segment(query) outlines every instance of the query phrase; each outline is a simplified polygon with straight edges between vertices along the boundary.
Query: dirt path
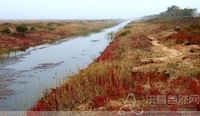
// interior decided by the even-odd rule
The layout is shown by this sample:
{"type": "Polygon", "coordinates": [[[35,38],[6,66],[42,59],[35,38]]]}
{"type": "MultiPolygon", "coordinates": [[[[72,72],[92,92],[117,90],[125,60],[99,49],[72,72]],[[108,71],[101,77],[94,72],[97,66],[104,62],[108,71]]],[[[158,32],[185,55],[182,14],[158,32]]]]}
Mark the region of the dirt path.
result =
{"type": "Polygon", "coordinates": [[[157,57],[151,58],[152,60],[158,62],[158,61],[161,62],[168,62],[174,60],[181,60],[182,53],[177,50],[176,49],[167,47],[159,42],[159,41],[152,37],[149,38],[152,40],[152,46],[153,44],[152,48],[155,53],[161,53],[157,55],[160,55],[160,57],[157,57]]]}
{"type": "Polygon", "coordinates": [[[149,54],[150,54],[143,58],[140,58],[141,65],[137,66],[134,66],[132,69],[132,71],[143,71],[151,69],[154,67],[163,67],[159,69],[161,70],[162,71],[165,66],[165,64],[166,64],[173,61],[174,62],[178,61],[182,61],[183,56],[184,56],[182,50],[181,52],[175,49],[176,48],[171,48],[166,46],[162,44],[157,40],[153,37],[149,37],[151,40],[152,45],[151,50],[149,54]]]}

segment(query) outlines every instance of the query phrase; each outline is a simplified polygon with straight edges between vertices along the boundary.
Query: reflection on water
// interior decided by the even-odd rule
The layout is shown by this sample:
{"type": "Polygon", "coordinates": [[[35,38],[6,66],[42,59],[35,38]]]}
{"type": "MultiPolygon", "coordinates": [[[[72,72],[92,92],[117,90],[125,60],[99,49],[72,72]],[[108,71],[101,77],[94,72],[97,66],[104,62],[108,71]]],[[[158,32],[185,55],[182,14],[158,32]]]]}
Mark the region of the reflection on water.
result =
{"type": "Polygon", "coordinates": [[[101,32],[89,35],[90,36],[82,36],[70,39],[62,40],[53,44],[49,45],[43,45],[31,48],[24,52],[20,52],[11,54],[7,59],[1,61],[0,68],[1,72],[0,73],[0,110],[26,110],[32,106],[36,100],[42,96],[41,94],[45,88],[53,88],[59,86],[59,82],[65,77],[77,72],[77,69],[81,69],[87,67],[87,65],[91,63],[94,59],[100,55],[100,52],[102,52],[112,39],[107,39],[115,37],[113,34],[129,22],[125,22],[121,24],[111,28],[106,29],[101,32]]]}

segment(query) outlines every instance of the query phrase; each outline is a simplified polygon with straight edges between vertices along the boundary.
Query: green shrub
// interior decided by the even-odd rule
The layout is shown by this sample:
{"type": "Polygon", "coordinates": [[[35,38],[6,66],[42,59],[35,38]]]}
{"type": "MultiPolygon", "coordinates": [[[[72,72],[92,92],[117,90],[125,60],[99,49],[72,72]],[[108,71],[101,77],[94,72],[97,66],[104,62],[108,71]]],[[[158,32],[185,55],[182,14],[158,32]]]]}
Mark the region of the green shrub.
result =
{"type": "Polygon", "coordinates": [[[31,31],[35,31],[37,29],[35,27],[31,27],[30,30],[31,31]]]}
{"type": "Polygon", "coordinates": [[[23,33],[28,32],[28,27],[26,25],[22,24],[23,25],[19,25],[16,27],[16,31],[20,33],[23,33]]]}
{"type": "Polygon", "coordinates": [[[9,28],[7,28],[1,31],[3,35],[4,34],[10,34],[11,32],[9,28]]]}

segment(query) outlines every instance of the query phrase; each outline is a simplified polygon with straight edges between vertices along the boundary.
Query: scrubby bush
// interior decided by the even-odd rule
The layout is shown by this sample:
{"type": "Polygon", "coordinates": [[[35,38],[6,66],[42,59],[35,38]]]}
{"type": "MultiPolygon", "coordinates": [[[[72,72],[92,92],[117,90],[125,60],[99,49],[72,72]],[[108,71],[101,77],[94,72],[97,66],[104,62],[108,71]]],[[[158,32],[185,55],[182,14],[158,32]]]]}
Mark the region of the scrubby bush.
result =
{"type": "Polygon", "coordinates": [[[125,36],[131,33],[131,31],[129,30],[127,30],[122,32],[118,35],[121,37],[121,36],[125,36]]]}
{"type": "Polygon", "coordinates": [[[37,29],[35,27],[31,27],[30,30],[31,31],[35,31],[37,29]]]}
{"type": "Polygon", "coordinates": [[[19,25],[16,27],[16,31],[22,33],[28,32],[28,27],[26,25],[22,24],[23,25],[19,25]]]}
{"type": "Polygon", "coordinates": [[[9,28],[7,28],[1,31],[3,35],[4,34],[10,34],[11,32],[9,28]]]}

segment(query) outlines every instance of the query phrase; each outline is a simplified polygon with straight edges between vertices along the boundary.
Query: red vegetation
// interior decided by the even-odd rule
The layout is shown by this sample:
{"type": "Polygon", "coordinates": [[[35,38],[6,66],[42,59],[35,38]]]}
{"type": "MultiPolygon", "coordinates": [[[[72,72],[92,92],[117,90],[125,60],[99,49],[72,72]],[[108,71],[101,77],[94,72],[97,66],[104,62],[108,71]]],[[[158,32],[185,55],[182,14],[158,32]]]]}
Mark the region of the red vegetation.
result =
{"type": "Polygon", "coordinates": [[[132,35],[131,38],[133,41],[134,42],[133,47],[139,49],[149,47],[152,45],[150,39],[145,35],[142,34],[137,36],[132,35]]]}
{"type": "Polygon", "coordinates": [[[98,96],[93,99],[94,107],[98,107],[103,106],[108,102],[108,98],[106,97],[100,96],[98,96]]]}
{"type": "Polygon", "coordinates": [[[15,23],[16,22],[2,23],[0,25],[0,54],[6,54],[13,51],[25,50],[30,47],[35,46],[40,44],[51,43],[60,39],[72,36],[80,35],[100,30],[104,28],[105,28],[116,25],[119,22],[108,20],[110,21],[90,21],[84,20],[86,21],[72,21],[68,22],[63,21],[54,23],[55,22],[32,22],[23,24],[23,22],[19,22],[15,23]],[[22,30],[18,30],[17,28],[23,28],[22,30]]]}
{"type": "MultiPolygon", "coordinates": [[[[110,99],[115,100],[126,97],[128,94],[133,93],[137,100],[145,100],[147,95],[167,95],[165,96],[174,95],[178,96],[181,95],[187,95],[189,96],[195,94],[200,94],[200,77],[196,79],[192,79],[184,77],[180,77],[169,81],[168,79],[169,77],[158,72],[125,72],[130,76],[123,76],[116,73],[123,69],[118,66],[110,66],[105,70],[105,74],[100,75],[97,77],[95,77],[95,81],[91,81],[90,85],[96,85],[94,86],[102,89],[100,90],[105,92],[104,95],[100,95],[94,96],[87,101],[93,101],[93,108],[97,108],[103,106],[108,103],[110,99]]],[[[31,110],[32,111],[40,111],[59,110],[58,105],[62,103],[62,99],[67,100],[73,100],[78,102],[79,98],[77,96],[78,90],[77,92],[77,87],[72,84],[68,83],[68,84],[52,90],[50,94],[48,95],[48,99],[43,99],[39,100],[31,110]]],[[[118,58],[114,53],[119,44],[119,39],[117,36],[101,55],[96,60],[96,62],[102,61],[106,61],[115,60],[118,58]]],[[[151,46],[149,38],[143,35],[137,37],[132,35],[131,38],[134,42],[133,43],[134,48],[143,48],[149,46],[151,46]]],[[[166,104],[170,106],[164,110],[173,111],[178,111],[182,107],[186,107],[183,105],[174,105],[166,104]]],[[[84,81],[80,81],[79,86],[86,89],[89,85],[86,85],[84,81]]],[[[192,103],[192,108],[199,110],[200,108],[199,104],[195,103],[192,103]]],[[[88,81],[94,78],[94,75],[89,75],[86,77],[88,81]]],[[[163,110],[163,107],[156,104],[157,110],[163,110]]],[[[144,110],[149,110],[148,108],[152,105],[148,104],[144,110]]],[[[108,110],[117,109],[110,106],[108,106],[108,110]]],[[[93,87],[86,90],[95,91],[93,87]]],[[[98,70],[94,70],[96,73],[98,73],[98,70]]],[[[87,68],[83,71],[87,72],[87,68]]]]}
{"type": "MultiPolygon", "coordinates": [[[[116,36],[114,40],[110,43],[110,45],[106,47],[106,48],[102,53],[95,61],[95,62],[106,61],[118,60],[120,59],[120,55],[119,51],[123,52],[123,45],[119,45],[120,37],[118,36],[116,36]]],[[[140,49],[150,47],[152,45],[150,39],[145,35],[142,34],[137,36],[133,35],[130,37],[132,45],[131,47],[133,47],[135,49],[140,49]]]]}
{"type": "MultiPolygon", "coordinates": [[[[91,92],[93,94],[86,96],[88,95],[83,96],[87,98],[86,103],[89,101],[93,102],[94,105],[93,108],[97,108],[106,105],[109,100],[112,99],[117,100],[121,98],[126,98],[128,94],[133,93],[137,100],[145,100],[146,96],[151,95],[166,95],[166,97],[173,95],[178,97],[180,95],[186,95],[188,96],[197,94],[198,96],[200,93],[200,75],[197,79],[193,79],[185,77],[177,77],[173,79],[168,79],[169,77],[168,75],[157,72],[133,72],[128,69],[124,71],[124,67],[119,67],[122,65],[112,66],[104,66],[105,70],[104,70],[103,74],[99,74],[98,70],[93,70],[93,75],[88,74],[88,75],[83,77],[84,79],[79,81],[78,86],[74,83],[73,84],[69,83],[53,90],[51,92],[48,96],[48,99],[44,101],[43,99],[39,100],[31,110],[32,111],[38,111],[59,110],[57,105],[63,103],[61,99],[65,99],[64,101],[70,100],[74,100],[75,103],[79,103],[79,99],[77,96],[79,91],[78,87],[83,88],[91,92]],[[123,74],[118,74],[118,72],[123,71],[123,74]],[[87,85],[86,81],[87,79],[87,85]],[[97,89],[100,88],[100,90],[97,89]]],[[[116,37],[100,56],[94,62],[118,60],[120,59],[116,53],[119,47],[120,39],[119,37],[116,37]]],[[[147,36],[143,35],[137,36],[132,35],[129,39],[133,40],[131,44],[134,49],[138,49],[145,48],[151,46],[150,40],[147,36]]],[[[169,111],[177,111],[181,108],[187,109],[186,104],[172,104],[166,103],[168,109],[162,109],[166,106],[162,106],[158,104],[154,105],[158,111],[162,110],[169,111]]],[[[176,35],[178,39],[188,41],[193,39],[187,39],[188,35],[179,35],[183,37],[178,38],[179,36],[175,34],[167,38],[172,39],[176,35]]],[[[194,110],[200,110],[200,105],[197,103],[191,103],[192,106],[189,108],[194,110]]],[[[144,104],[148,106],[143,109],[147,111],[151,109],[148,108],[153,104],[144,104]]],[[[117,110],[109,105],[107,110],[117,110]]],[[[84,73],[88,71],[87,69],[82,70],[84,73]]]]}
{"type": "Polygon", "coordinates": [[[189,42],[191,44],[200,44],[200,35],[194,34],[196,35],[191,35],[184,33],[178,32],[180,33],[176,33],[171,35],[166,38],[169,39],[175,39],[176,41],[176,43],[182,43],[189,42]]]}
{"type": "Polygon", "coordinates": [[[42,42],[42,40],[34,38],[31,37],[27,35],[25,36],[26,35],[22,36],[18,36],[17,38],[15,37],[4,37],[0,35],[0,48],[6,48],[12,50],[21,50],[29,47],[33,45],[36,45],[42,42]]]}
{"type": "Polygon", "coordinates": [[[115,52],[119,41],[119,37],[115,37],[115,39],[111,42],[109,46],[106,47],[106,48],[102,53],[95,61],[95,62],[106,61],[110,61],[116,59],[116,55],[115,57],[114,52],[115,52]]]}
{"type": "MultiPolygon", "coordinates": [[[[91,81],[90,85],[94,85],[97,87],[102,88],[101,91],[105,91],[104,95],[100,95],[94,96],[88,101],[92,101],[94,105],[93,108],[97,108],[105,105],[111,99],[115,100],[126,97],[128,94],[133,93],[137,100],[145,100],[146,95],[167,95],[165,96],[174,95],[178,96],[181,95],[187,95],[189,96],[195,94],[200,94],[200,77],[196,79],[192,79],[184,77],[181,77],[168,81],[169,75],[164,75],[158,72],[125,72],[128,73],[132,73],[127,76],[118,75],[116,72],[123,70],[118,66],[110,66],[105,70],[105,74],[95,77],[95,81],[91,81]]],[[[46,111],[54,109],[54,110],[58,110],[58,104],[63,100],[58,101],[58,99],[64,99],[78,101],[77,95],[76,86],[72,86],[69,83],[52,91],[48,96],[48,98],[45,102],[43,99],[39,100],[31,110],[32,111],[46,111]],[[65,90],[65,93],[61,92],[65,90]]],[[[105,61],[116,60],[118,57],[115,56],[114,52],[118,46],[119,42],[119,38],[117,36],[101,55],[96,60],[96,62],[105,61]]],[[[135,43],[134,48],[141,48],[151,46],[149,38],[143,35],[137,37],[132,35],[131,38],[135,43]]],[[[180,108],[186,106],[182,105],[174,105],[166,104],[170,107],[164,110],[172,111],[176,111],[180,108]]],[[[192,102],[192,109],[200,109],[200,105],[192,102]]],[[[84,81],[80,81],[79,85],[83,88],[89,87],[87,86],[84,81]]],[[[163,110],[163,107],[156,104],[157,110],[163,110]]],[[[92,79],[94,75],[90,75],[92,76],[87,76],[88,80],[92,79]]],[[[149,110],[148,108],[151,104],[143,110],[149,110]]],[[[88,90],[95,91],[92,87],[88,90]]],[[[108,111],[114,108],[113,107],[109,107],[108,111]]],[[[88,71],[86,69],[82,71],[88,71]]],[[[98,70],[93,70],[97,71],[98,74],[98,70]]]]}
{"type": "Polygon", "coordinates": [[[114,86],[106,88],[106,92],[108,97],[112,99],[118,99],[124,96],[124,94],[125,96],[127,92],[127,88],[125,86],[121,85],[118,85],[114,86]]]}
{"type": "MultiPolygon", "coordinates": [[[[109,102],[109,99],[116,99],[116,100],[127,96],[129,93],[133,93],[135,96],[137,100],[144,100],[147,95],[167,95],[165,96],[172,95],[177,95],[175,96],[184,95],[188,95],[188,96],[196,94],[199,95],[200,93],[200,82],[195,79],[189,79],[184,77],[176,78],[172,81],[168,81],[166,76],[162,76],[162,74],[155,72],[145,72],[147,73],[141,72],[136,72],[132,73],[132,80],[129,80],[137,83],[127,84],[117,84],[117,79],[116,78],[112,80],[113,76],[112,75],[106,78],[100,78],[102,77],[97,78],[99,83],[95,83],[98,84],[95,86],[101,86],[105,88],[106,94],[106,96],[97,96],[92,99],[92,101],[94,104],[94,108],[100,107],[105,105],[105,104],[109,102]],[[111,86],[110,86],[106,84],[102,84],[102,82],[108,82],[109,77],[113,82],[115,82],[116,83],[111,86]],[[147,83],[147,78],[149,78],[150,88],[146,90],[145,86],[147,83]],[[136,89],[132,89],[130,88],[135,88],[136,89]],[[160,85],[157,84],[160,83],[160,85]]],[[[56,89],[50,93],[48,101],[44,101],[43,99],[39,100],[36,104],[31,110],[32,111],[44,111],[52,109],[56,109],[59,103],[58,102],[56,98],[58,98],[58,95],[62,96],[61,88],[56,89]],[[54,96],[57,94],[57,97],[54,96]]],[[[179,107],[184,107],[177,104],[176,105],[172,105],[168,110],[172,111],[176,111],[179,110],[179,107]]],[[[75,88],[74,88],[69,87],[72,89],[67,89],[67,91],[64,96],[66,95],[66,96],[70,94],[73,95],[76,93],[75,88]],[[71,92],[75,92],[75,93],[71,93],[71,92]]],[[[190,104],[194,106],[191,107],[199,110],[199,104],[195,103],[190,104]]],[[[159,110],[163,110],[161,106],[157,105],[158,109],[159,110]]]]}

